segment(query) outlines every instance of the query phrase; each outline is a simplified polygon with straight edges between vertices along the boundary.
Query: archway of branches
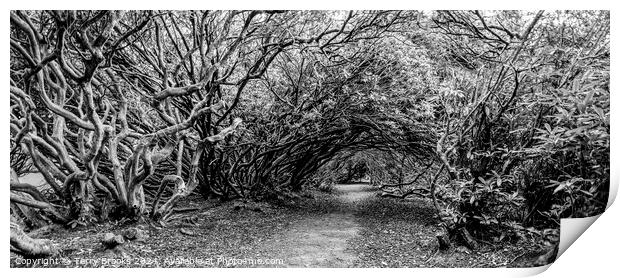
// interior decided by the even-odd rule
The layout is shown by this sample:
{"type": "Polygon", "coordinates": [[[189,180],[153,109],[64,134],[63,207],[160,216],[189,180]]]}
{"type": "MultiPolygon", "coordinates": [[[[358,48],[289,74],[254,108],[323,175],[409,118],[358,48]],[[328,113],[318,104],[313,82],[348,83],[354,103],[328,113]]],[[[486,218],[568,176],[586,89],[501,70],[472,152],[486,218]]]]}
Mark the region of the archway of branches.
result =
{"type": "MultiPolygon", "coordinates": [[[[303,189],[347,161],[367,155],[366,165],[377,184],[400,189],[388,193],[404,197],[406,184],[424,178],[438,213],[448,230],[491,232],[497,240],[529,234],[528,225],[540,230],[555,226],[560,216],[586,217],[604,211],[609,179],[609,13],[599,11],[550,13],[507,11],[488,13],[477,11],[444,11],[429,13],[412,11],[14,11],[10,12],[10,59],[11,201],[12,221],[35,228],[51,221],[74,227],[112,218],[146,219],[162,224],[171,218],[178,203],[193,192],[226,200],[237,198],[271,198],[303,189]],[[45,187],[20,182],[21,175],[34,171],[42,175],[45,187]],[[439,178],[446,205],[440,206],[433,192],[439,178]],[[393,167],[369,163],[398,162],[397,173],[379,170],[393,167]]],[[[22,252],[45,252],[20,235],[17,223],[10,232],[22,252]]]]}
{"type": "Polygon", "coordinates": [[[398,39],[382,40],[408,25],[417,12],[367,12],[193,11],[172,12],[62,11],[16,11],[11,13],[11,116],[13,176],[11,199],[17,211],[32,225],[46,221],[66,223],[73,227],[112,217],[149,218],[162,222],[172,215],[175,204],[194,191],[224,199],[254,197],[300,190],[314,172],[341,150],[354,147],[415,144],[425,128],[415,131],[421,125],[402,110],[415,104],[400,85],[410,65],[397,63],[385,47],[398,39]],[[41,189],[19,181],[19,175],[34,169],[41,174],[47,186],[41,189]],[[399,98],[384,99],[392,84],[399,89],[399,98]],[[392,103],[406,105],[385,110],[392,103]]]}

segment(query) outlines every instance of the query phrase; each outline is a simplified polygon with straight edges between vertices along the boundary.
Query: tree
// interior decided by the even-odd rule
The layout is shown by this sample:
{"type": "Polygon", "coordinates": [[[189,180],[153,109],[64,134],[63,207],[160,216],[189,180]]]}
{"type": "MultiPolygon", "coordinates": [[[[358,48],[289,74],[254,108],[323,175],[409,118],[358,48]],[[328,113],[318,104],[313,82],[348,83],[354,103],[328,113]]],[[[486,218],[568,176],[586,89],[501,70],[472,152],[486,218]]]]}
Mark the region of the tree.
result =
{"type": "Polygon", "coordinates": [[[559,216],[587,216],[604,211],[609,175],[609,12],[440,11],[431,13],[405,11],[12,11],[10,33],[11,167],[15,174],[10,184],[13,215],[38,225],[50,221],[76,226],[99,220],[124,217],[165,223],[173,214],[175,205],[196,190],[205,197],[232,198],[282,198],[325,180],[351,181],[366,175],[388,192],[384,195],[402,198],[414,195],[430,198],[449,233],[461,235],[471,246],[477,237],[491,237],[500,241],[533,230],[540,235],[554,228],[559,216]],[[19,175],[32,170],[42,174],[47,189],[19,182],[19,175]]]}

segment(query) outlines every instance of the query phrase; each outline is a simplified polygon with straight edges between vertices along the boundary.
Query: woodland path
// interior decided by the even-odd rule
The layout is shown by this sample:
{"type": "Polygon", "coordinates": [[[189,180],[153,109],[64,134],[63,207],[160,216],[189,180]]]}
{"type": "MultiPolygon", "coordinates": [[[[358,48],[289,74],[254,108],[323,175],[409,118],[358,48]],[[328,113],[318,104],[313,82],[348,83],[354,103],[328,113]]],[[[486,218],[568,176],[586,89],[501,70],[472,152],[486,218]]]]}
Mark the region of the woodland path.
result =
{"type": "Polygon", "coordinates": [[[371,185],[366,184],[341,184],[335,186],[334,192],[337,200],[341,202],[339,208],[322,215],[312,215],[290,227],[281,240],[274,247],[273,256],[283,258],[286,267],[350,267],[357,258],[357,255],[347,249],[347,241],[358,235],[361,228],[356,221],[355,213],[358,202],[367,198],[373,194],[371,185]]]}
{"type": "Polygon", "coordinates": [[[429,200],[420,199],[408,200],[383,198],[376,196],[378,189],[367,184],[335,184],[334,192],[325,200],[331,200],[323,211],[312,211],[294,222],[285,230],[274,237],[266,253],[275,258],[284,258],[284,264],[277,267],[454,267],[462,267],[471,266],[475,267],[504,266],[514,257],[508,249],[500,248],[489,249],[488,246],[478,251],[472,251],[463,247],[453,248],[445,252],[438,252],[435,235],[440,229],[433,217],[434,211],[429,200]]]}
{"type": "MultiPolygon", "coordinates": [[[[264,206],[260,212],[245,208],[237,209],[235,203],[227,202],[196,212],[190,213],[185,217],[194,219],[191,224],[184,220],[175,221],[163,229],[152,229],[145,225],[137,225],[149,235],[147,240],[140,242],[129,242],[113,250],[105,250],[100,243],[102,234],[109,232],[119,234],[137,224],[120,225],[108,223],[70,230],[62,229],[37,236],[54,241],[63,251],[56,257],[71,263],[57,267],[283,267],[318,267],[339,268],[356,267],[493,267],[504,266],[522,254],[510,247],[500,245],[476,251],[472,251],[462,247],[453,248],[445,252],[439,252],[434,234],[439,230],[430,201],[425,199],[408,200],[376,197],[378,189],[367,184],[335,185],[333,193],[312,192],[311,197],[298,199],[295,204],[283,206],[264,206]],[[278,261],[268,264],[255,264],[244,262],[233,264],[217,261],[219,257],[241,259],[274,259],[278,261]],[[113,265],[101,265],[101,258],[126,259],[127,264],[113,265]],[[188,260],[176,261],[180,258],[215,258],[215,264],[188,260]],[[146,264],[134,258],[149,258],[146,264]],[[77,263],[76,258],[84,259],[87,263],[77,263]]],[[[13,267],[31,267],[36,265],[15,265],[15,260],[11,260],[13,267]]],[[[203,202],[201,198],[194,202],[203,202]]]]}

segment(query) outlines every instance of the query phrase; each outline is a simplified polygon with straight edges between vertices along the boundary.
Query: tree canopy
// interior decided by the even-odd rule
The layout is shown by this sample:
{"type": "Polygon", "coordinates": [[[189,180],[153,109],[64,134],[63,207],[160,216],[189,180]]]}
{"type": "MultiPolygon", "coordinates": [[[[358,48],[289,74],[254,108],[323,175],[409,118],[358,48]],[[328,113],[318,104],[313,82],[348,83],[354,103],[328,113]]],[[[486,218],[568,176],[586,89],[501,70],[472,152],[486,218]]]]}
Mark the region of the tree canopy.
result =
{"type": "Polygon", "coordinates": [[[403,198],[415,193],[432,199],[446,229],[502,238],[530,232],[540,237],[556,236],[560,217],[582,217],[601,213],[606,207],[609,182],[609,12],[601,11],[88,11],[10,11],[10,85],[11,171],[11,202],[22,211],[35,209],[38,217],[75,226],[115,217],[148,218],[164,223],[174,212],[175,204],[195,191],[207,198],[282,198],[311,186],[368,178],[375,184],[392,189],[389,195],[403,198]],[[19,181],[19,176],[32,171],[40,173],[48,186],[42,189],[19,181]]]}

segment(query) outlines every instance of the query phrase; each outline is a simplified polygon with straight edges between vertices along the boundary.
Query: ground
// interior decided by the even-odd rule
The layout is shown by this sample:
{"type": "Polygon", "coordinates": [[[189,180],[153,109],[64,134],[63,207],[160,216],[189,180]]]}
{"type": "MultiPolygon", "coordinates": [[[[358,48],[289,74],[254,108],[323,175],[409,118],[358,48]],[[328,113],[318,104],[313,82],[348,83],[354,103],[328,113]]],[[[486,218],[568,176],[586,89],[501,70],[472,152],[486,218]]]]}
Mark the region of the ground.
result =
{"type": "MultiPolygon", "coordinates": [[[[201,210],[186,212],[177,220],[162,228],[142,223],[107,223],[74,230],[60,229],[46,233],[38,233],[37,237],[52,240],[63,252],[49,260],[26,261],[11,254],[11,266],[58,267],[331,267],[487,267],[524,266],[523,260],[533,256],[523,248],[510,245],[484,245],[476,252],[463,247],[455,247],[445,251],[439,251],[435,236],[439,228],[432,206],[428,200],[422,199],[403,200],[378,197],[376,189],[366,184],[336,185],[333,193],[314,191],[308,192],[299,199],[280,205],[236,202],[215,203],[205,206],[201,210]],[[149,237],[141,241],[131,241],[107,251],[100,242],[106,232],[119,234],[134,226],[146,232],[149,237]]],[[[205,202],[198,198],[190,202],[205,202]]]]}

